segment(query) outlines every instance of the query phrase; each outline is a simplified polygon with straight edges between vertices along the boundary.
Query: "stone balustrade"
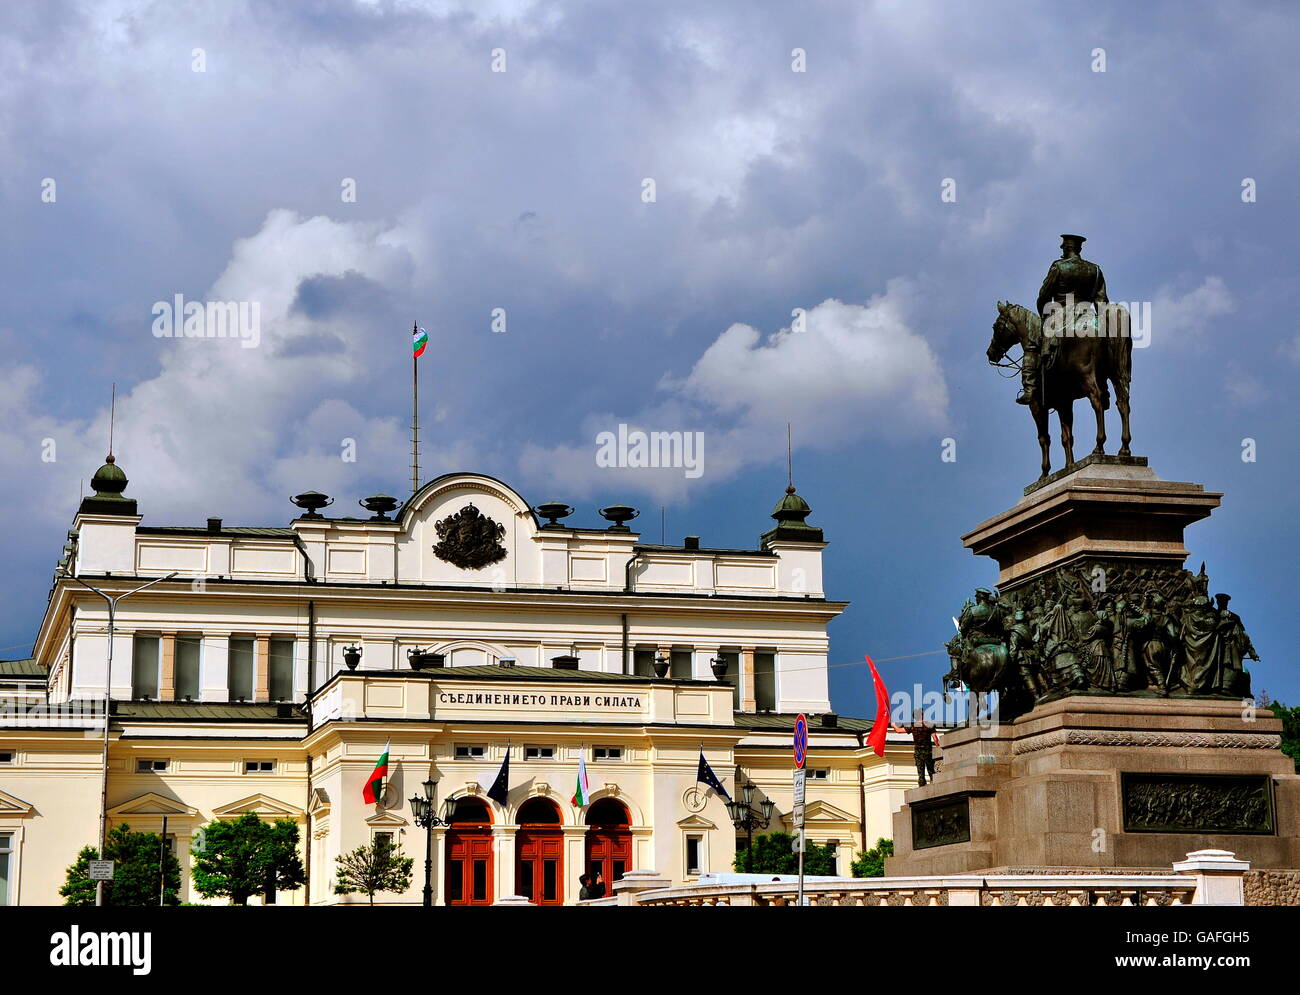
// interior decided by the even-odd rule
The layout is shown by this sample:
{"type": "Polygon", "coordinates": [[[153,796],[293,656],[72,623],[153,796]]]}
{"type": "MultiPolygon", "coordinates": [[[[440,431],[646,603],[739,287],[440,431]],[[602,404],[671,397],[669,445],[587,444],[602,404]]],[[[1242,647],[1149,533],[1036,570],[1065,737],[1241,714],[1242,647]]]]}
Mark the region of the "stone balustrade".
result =
{"type": "MultiPolygon", "coordinates": [[[[1250,863],[1224,851],[1207,850],[1191,853],[1168,874],[1037,874],[818,879],[804,883],[805,904],[819,906],[1166,906],[1207,904],[1244,905],[1243,879],[1250,863]]],[[[687,906],[791,906],[797,904],[797,885],[794,881],[710,883],[670,887],[655,871],[632,871],[615,885],[616,898],[580,903],[586,905],[687,906]]]]}

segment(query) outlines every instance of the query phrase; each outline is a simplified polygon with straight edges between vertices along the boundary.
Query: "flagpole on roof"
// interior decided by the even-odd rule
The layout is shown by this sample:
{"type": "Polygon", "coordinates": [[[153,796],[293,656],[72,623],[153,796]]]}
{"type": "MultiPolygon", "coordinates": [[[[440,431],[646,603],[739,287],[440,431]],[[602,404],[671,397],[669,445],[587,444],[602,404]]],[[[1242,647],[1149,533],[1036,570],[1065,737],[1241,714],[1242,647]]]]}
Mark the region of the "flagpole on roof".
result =
{"type": "MultiPolygon", "coordinates": [[[[419,440],[418,417],[418,353],[413,347],[412,362],[412,402],[413,406],[412,423],[412,494],[419,490],[419,440]]],[[[418,322],[413,322],[413,343],[418,331],[418,322]]]]}

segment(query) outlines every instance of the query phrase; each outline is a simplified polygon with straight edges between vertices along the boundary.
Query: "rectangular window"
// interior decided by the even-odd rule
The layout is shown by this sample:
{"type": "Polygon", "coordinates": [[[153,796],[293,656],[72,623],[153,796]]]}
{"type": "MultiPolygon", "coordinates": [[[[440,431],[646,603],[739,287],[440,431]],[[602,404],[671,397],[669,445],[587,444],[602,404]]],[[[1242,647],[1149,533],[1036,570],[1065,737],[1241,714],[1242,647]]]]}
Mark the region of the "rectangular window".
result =
{"type": "Polygon", "coordinates": [[[838,856],[839,840],[828,840],[825,845],[830,847],[831,856],[829,874],[832,876],[838,876],[838,856]]]}
{"type": "Polygon", "coordinates": [[[702,873],[702,859],[703,839],[702,835],[686,835],[686,875],[698,875],[702,873]]]}
{"type": "Polygon", "coordinates": [[[294,640],[290,638],[271,638],[269,642],[269,655],[268,692],[271,701],[291,701],[294,696],[294,640]]]}
{"type": "Polygon", "coordinates": [[[0,907],[11,905],[11,887],[10,883],[14,876],[14,863],[15,859],[13,851],[14,833],[0,832],[0,907]]]}
{"type": "Polygon", "coordinates": [[[269,773],[274,772],[275,766],[275,761],[257,760],[245,761],[244,769],[246,773],[269,773]]]}
{"type": "Polygon", "coordinates": [[[14,753],[10,751],[0,751],[0,765],[6,765],[14,763],[14,753]]]}
{"type": "Polygon", "coordinates": [[[592,757],[593,761],[614,761],[623,759],[623,748],[610,746],[595,746],[592,751],[592,757]]]}
{"type": "Polygon", "coordinates": [[[153,773],[166,772],[168,768],[168,761],[164,759],[137,759],[136,773],[153,773]]]}
{"type": "Polygon", "coordinates": [[[688,649],[672,649],[670,656],[670,677],[677,679],[692,679],[692,670],[693,652],[688,649]]]}
{"type": "Polygon", "coordinates": [[[760,652],[755,652],[754,659],[755,701],[757,711],[774,711],[776,707],[776,687],[775,654],[771,652],[760,652]]]}
{"type": "Polygon", "coordinates": [[[250,637],[231,637],[229,641],[229,671],[228,678],[229,700],[233,702],[254,700],[254,675],[255,641],[250,637]]]}
{"type": "Polygon", "coordinates": [[[460,860],[452,860],[447,866],[446,902],[460,901],[463,896],[463,872],[464,862],[460,860]]]}
{"type": "Polygon", "coordinates": [[[456,759],[476,759],[484,757],[486,751],[484,745],[464,744],[456,744],[454,754],[456,759]]]}
{"type": "Polygon", "coordinates": [[[487,859],[474,859],[472,868],[473,878],[473,900],[481,902],[487,899],[487,859]]]}
{"type": "Polygon", "coordinates": [[[146,699],[157,700],[160,681],[160,669],[159,636],[136,635],[133,639],[132,678],[132,697],[136,699],[146,699]]]}
{"type": "Polygon", "coordinates": [[[657,652],[653,649],[638,649],[633,650],[634,675],[644,677],[654,677],[653,661],[657,652]]]}
{"type": "Polygon", "coordinates": [[[390,848],[392,848],[394,840],[393,841],[394,834],[389,831],[378,831],[373,834],[373,842],[378,844],[381,839],[385,841],[390,848]]]}
{"type": "Polygon", "coordinates": [[[175,694],[177,700],[198,700],[200,696],[200,680],[201,636],[177,636],[176,642],[175,669],[175,694]]]}
{"type": "Polygon", "coordinates": [[[555,748],[550,746],[525,746],[524,753],[524,759],[529,760],[554,759],[555,753],[555,748]]]}
{"type": "Polygon", "coordinates": [[[557,897],[558,861],[553,859],[543,859],[543,901],[555,901],[557,897]]]}
{"type": "Polygon", "coordinates": [[[813,780],[830,780],[830,770],[827,768],[808,768],[807,778],[813,780]]]}

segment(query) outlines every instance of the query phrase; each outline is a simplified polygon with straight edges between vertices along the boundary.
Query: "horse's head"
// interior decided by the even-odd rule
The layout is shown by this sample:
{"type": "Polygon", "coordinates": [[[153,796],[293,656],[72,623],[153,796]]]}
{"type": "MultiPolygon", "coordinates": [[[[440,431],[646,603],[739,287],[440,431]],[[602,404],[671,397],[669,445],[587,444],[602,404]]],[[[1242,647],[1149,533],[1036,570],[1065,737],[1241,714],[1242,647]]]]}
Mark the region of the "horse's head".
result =
{"type": "Polygon", "coordinates": [[[986,353],[989,363],[995,364],[1000,362],[1012,346],[1020,342],[1020,334],[1016,327],[1014,314],[1016,306],[1000,300],[997,304],[999,315],[992,327],[993,335],[986,353]]]}

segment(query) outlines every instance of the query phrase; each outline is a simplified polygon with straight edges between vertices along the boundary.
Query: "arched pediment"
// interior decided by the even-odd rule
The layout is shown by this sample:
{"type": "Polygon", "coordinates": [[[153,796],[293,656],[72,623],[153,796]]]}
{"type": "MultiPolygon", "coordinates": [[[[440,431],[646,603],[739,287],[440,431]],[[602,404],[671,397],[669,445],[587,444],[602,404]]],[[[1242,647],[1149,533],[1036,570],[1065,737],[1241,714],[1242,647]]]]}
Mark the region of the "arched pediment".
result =
{"type": "Polygon", "coordinates": [[[504,483],[482,474],[460,473],[443,475],[425,485],[405,505],[397,517],[401,528],[397,541],[397,580],[410,583],[488,586],[502,590],[539,581],[541,554],[535,542],[541,527],[527,501],[504,483]]]}
{"type": "Polygon", "coordinates": [[[407,500],[398,513],[397,520],[404,530],[409,532],[415,519],[428,516],[431,509],[439,510],[463,497],[465,503],[472,501],[475,495],[483,495],[499,501],[517,515],[527,514],[535,528],[540,526],[540,522],[525,499],[502,481],[484,474],[468,472],[458,472],[441,475],[425,484],[407,500]]]}

